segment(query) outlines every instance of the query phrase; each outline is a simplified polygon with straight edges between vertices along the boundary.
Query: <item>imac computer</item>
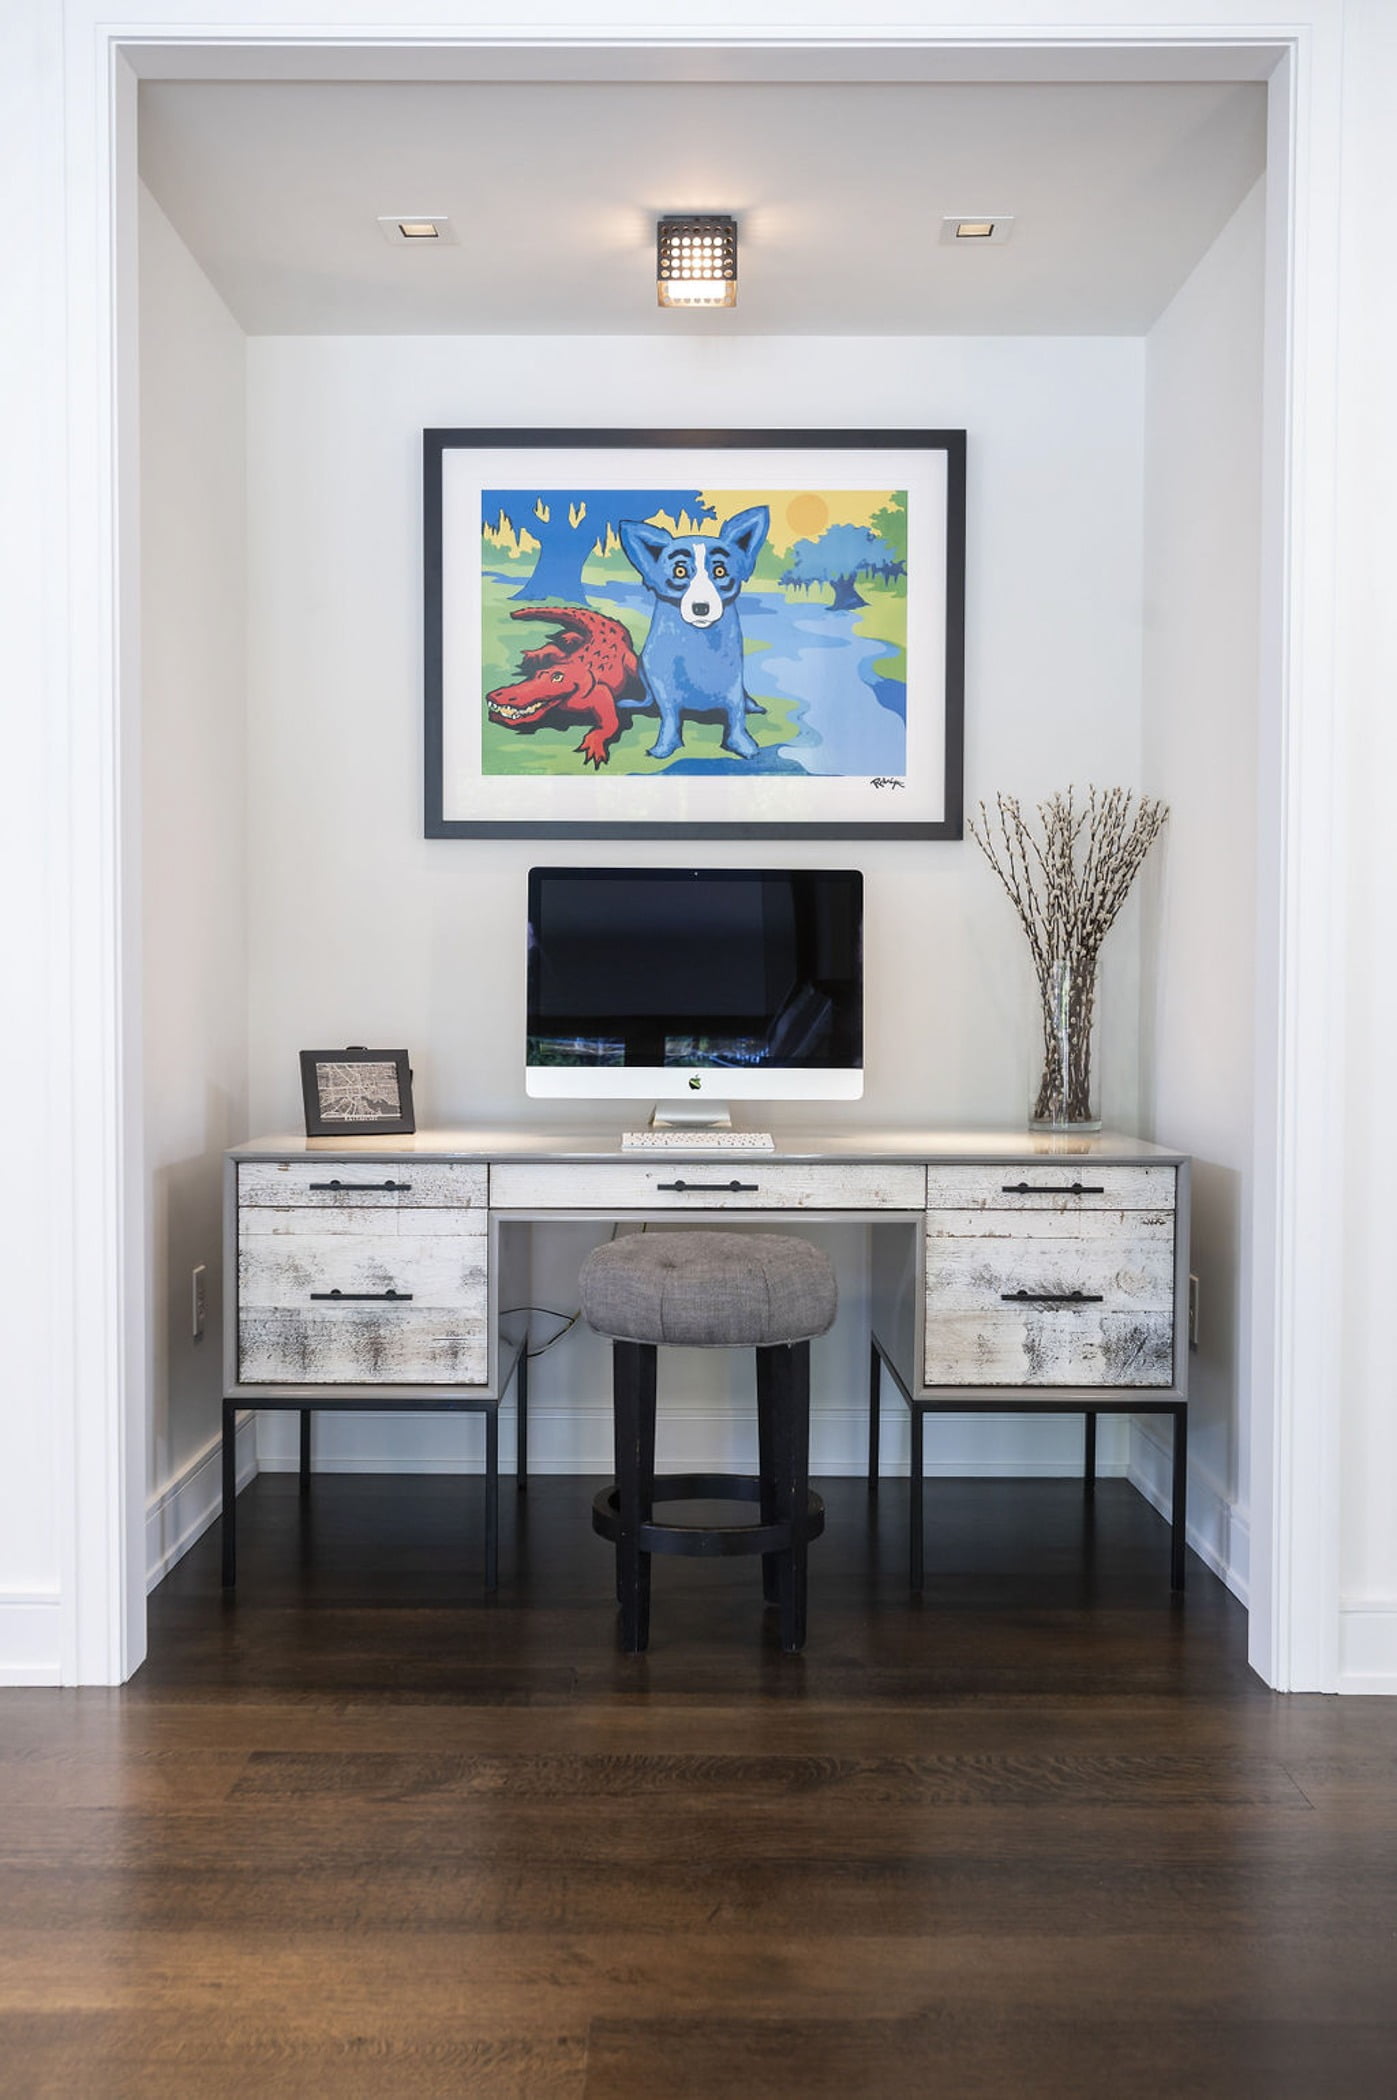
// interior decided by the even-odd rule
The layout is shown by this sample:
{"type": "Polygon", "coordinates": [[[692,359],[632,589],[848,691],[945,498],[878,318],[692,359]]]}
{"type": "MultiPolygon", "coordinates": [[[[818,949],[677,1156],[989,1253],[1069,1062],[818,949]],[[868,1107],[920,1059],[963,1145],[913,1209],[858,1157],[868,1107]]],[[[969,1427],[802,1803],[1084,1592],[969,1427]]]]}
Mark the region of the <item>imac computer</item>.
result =
{"type": "Polygon", "coordinates": [[[533,868],[528,879],[527,1091],[532,1097],[654,1100],[656,1126],[720,1127],[729,1121],[727,1101],[855,1100],[863,1089],[862,960],[862,875],[854,870],[533,868]]]}

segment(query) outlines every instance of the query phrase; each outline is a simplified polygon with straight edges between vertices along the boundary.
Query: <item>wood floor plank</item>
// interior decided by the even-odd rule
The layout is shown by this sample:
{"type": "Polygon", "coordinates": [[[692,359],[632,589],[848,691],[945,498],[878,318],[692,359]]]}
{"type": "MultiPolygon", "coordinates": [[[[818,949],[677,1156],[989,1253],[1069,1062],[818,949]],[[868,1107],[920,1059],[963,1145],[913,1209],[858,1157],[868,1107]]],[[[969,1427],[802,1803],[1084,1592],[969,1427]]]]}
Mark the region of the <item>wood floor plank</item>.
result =
{"type": "Polygon", "coordinates": [[[514,2100],[580,2100],[585,2086],[586,2035],[453,2037],[443,2024],[432,2036],[387,2042],[370,2033],[293,2037],[263,2026],[253,2010],[229,2016],[214,2007],[195,2025],[183,2015],[148,2010],[31,2016],[0,2024],[0,2048],[5,2049],[6,2100],[97,2100],[248,2100],[308,2100],[331,2093],[344,2100],[514,2100]]]}
{"type": "Polygon", "coordinates": [[[441,1847],[432,1866],[382,1859],[319,1867],[299,1853],[277,1859],[269,1848],[184,1861],[169,1853],[153,1858],[145,1885],[138,1886],[127,1862],[112,1867],[67,1861],[67,1871],[6,1867],[6,1888],[26,1933],[93,1931],[121,1915],[131,1931],[328,1932],[365,1918],[364,1880],[372,1871],[372,1930],[381,1935],[543,1932],[800,1936],[814,1914],[829,1934],[915,1939],[947,1930],[1017,1939],[1027,1929],[1069,1940],[1114,1931],[1176,1936],[1199,1932],[1241,1934],[1263,1913],[1275,1932],[1303,1932],[1316,1909],[1342,1910],[1349,1930],[1388,1934],[1392,1917],[1391,1872],[1356,1845],[1316,1866],[1303,1848],[1256,1847],[1256,1856],[1223,1865],[1213,1855],[1136,1849],[1128,1834],[1118,1850],[1038,1846],[1031,1857],[984,1856],[965,1845],[903,1856],[796,1859],[751,1854],[714,1861],[701,1851],[644,1867],[631,1858],[580,1863],[565,1857],[559,1841],[536,1854],[482,1860],[468,1841],[441,1847]]]}
{"type": "Polygon", "coordinates": [[[1341,2038],[1325,2023],[1288,2023],[1283,2031],[1263,2022],[1213,2019],[1184,2023],[1114,2018],[1105,2007],[1097,2019],[984,2019],[948,2014],[893,2021],[788,2023],[668,2022],[596,2022],[591,2031],[584,2100],[713,2100],[716,2095],[742,2095],[744,2100],[785,2100],[797,2091],[812,2100],[843,2100],[869,2094],[899,2100],[951,2094],[958,2100],[1001,2100],[1010,2095],[1042,2100],[1079,2100],[1083,2093],[1163,2095],[1176,2100],[1390,2100],[1392,2085],[1391,2033],[1385,2025],[1346,2029],[1341,2038]]]}

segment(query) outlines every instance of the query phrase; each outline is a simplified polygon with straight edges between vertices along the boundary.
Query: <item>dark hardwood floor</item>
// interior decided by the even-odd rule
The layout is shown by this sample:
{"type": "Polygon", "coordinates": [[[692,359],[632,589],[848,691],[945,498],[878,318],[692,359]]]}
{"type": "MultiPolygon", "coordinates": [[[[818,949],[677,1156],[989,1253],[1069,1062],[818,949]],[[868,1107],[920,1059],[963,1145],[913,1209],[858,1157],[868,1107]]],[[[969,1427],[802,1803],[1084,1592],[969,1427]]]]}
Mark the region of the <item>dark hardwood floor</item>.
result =
{"type": "Polygon", "coordinates": [[[151,1660],[124,1691],[0,1693],[0,2090],[8,2100],[322,2095],[737,2100],[871,2096],[1389,2100],[1397,2091],[1397,1707],[1387,1701],[1273,1697],[1246,1670],[1244,1613],[1192,1558],[1186,1599],[1170,1599],[1166,1526],[1123,1482],[1103,1482],[1092,1506],[1073,1482],[938,1482],[929,1489],[928,1588],[915,1604],[904,1587],[906,1485],[824,1482],[830,1526],[812,1553],[810,1641],[802,1658],[783,1658],[755,1562],[658,1562],[649,1656],[617,1654],[610,1552],[590,1534],[590,1482],[545,1479],[506,1499],[499,1595],[479,1591],[478,1481],[320,1477],[308,1505],[282,1475],[260,1479],[242,1499],[240,1590],[220,1595],[215,1529],[151,1599],[151,1660]]]}

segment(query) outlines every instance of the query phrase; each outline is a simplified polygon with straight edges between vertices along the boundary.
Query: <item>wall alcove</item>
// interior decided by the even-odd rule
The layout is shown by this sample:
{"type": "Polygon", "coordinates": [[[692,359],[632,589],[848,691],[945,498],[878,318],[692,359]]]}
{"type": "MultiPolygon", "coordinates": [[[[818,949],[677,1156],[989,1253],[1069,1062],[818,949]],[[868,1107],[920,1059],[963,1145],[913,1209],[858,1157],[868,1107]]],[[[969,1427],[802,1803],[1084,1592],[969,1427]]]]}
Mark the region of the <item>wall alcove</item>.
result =
{"type": "MultiPolygon", "coordinates": [[[[706,334],[606,338],[533,333],[247,333],[182,238],[154,168],[143,196],[135,183],[135,80],[118,96],[119,244],[141,269],[116,325],[129,414],[140,338],[145,964],[138,997],[147,1054],[143,1252],[129,1246],[128,1285],[149,1266],[151,1315],[125,1321],[147,1415],[126,1447],[150,1446],[149,1521],[110,1558],[124,1569],[125,1604],[109,1611],[104,1664],[65,1663],[68,1675],[123,1673],[140,1658],[139,1586],[197,1532],[212,1380],[183,1341],[187,1269],[212,1250],[208,1167],[229,1140],[294,1117],[293,1048],[347,998],[419,1056],[442,1112],[508,1113],[516,1090],[508,1044],[521,959],[503,913],[470,927],[470,898],[522,881],[528,847],[478,849],[478,863],[422,841],[417,820],[416,543],[400,530],[417,506],[407,431],[462,419],[555,422],[585,376],[590,421],[671,422],[674,393],[712,420],[737,386],[747,422],[848,422],[849,343],[858,342],[883,424],[958,423],[981,435],[972,560],[971,798],[1008,784],[1030,795],[1093,772],[1166,794],[1178,817],[1169,853],[1117,935],[1113,1119],[1191,1150],[1216,1169],[1199,1239],[1218,1293],[1200,1453],[1213,1503],[1200,1545],[1243,1589],[1248,1492],[1271,1503],[1272,1481],[1248,1484],[1245,1391],[1264,1392],[1270,1441],[1274,1365],[1250,1345],[1273,1321],[1252,1280],[1274,1285],[1275,1187],[1262,1188],[1265,1261],[1256,1258],[1250,1184],[1256,1092],[1276,1092],[1281,1049],[1253,1028],[1275,997],[1281,902],[1256,891],[1256,862],[1277,851],[1275,811],[1257,811],[1257,780],[1269,793],[1283,727],[1256,707],[1283,649],[1266,562],[1265,480],[1283,415],[1264,421],[1261,380],[1290,289],[1275,278],[1290,121],[1272,89],[1270,169],[1254,166],[1145,329],[803,336],[745,334],[719,349],[706,334]],[[374,857],[349,851],[342,813],[372,826],[374,857]],[[1198,1047],[1199,997],[1207,997],[1223,1062],[1198,1047]],[[472,1071],[506,1074],[486,1100],[472,1071]],[[1198,985],[1199,935],[1215,969],[1198,985]]],[[[903,856],[874,842],[860,856],[876,901],[870,966],[891,975],[910,925],[926,967],[889,997],[881,1079],[863,1106],[872,1117],[1005,1121],[1023,1088],[1014,928],[990,954],[978,930],[997,899],[969,844],[903,856]],[[937,989],[977,1032],[937,1032],[937,989]]],[[[1202,53],[1195,72],[1258,84],[1285,53],[1202,53]]],[[[964,1462],[1053,1463],[1015,1445],[964,1462]]],[[[1152,1457],[1138,1444],[1119,1452],[1149,1493],[1152,1457]]],[[[1279,1679],[1271,1602],[1258,1663],[1279,1679]]],[[[442,1464],[451,1454],[404,1447],[366,1455],[442,1464]]],[[[204,69],[197,51],[154,70],[194,78],[204,69]]]]}

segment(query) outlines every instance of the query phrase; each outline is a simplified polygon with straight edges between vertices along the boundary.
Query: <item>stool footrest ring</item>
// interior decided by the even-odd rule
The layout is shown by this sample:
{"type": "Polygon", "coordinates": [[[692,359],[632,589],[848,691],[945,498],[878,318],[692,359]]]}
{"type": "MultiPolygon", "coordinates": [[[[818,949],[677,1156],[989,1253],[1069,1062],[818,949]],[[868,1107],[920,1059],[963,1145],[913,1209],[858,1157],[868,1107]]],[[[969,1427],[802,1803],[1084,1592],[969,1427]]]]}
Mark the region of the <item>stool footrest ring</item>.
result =
{"type": "MultiPolygon", "coordinates": [[[[709,1557],[788,1551],[793,1542],[793,1525],[786,1518],[771,1522],[724,1524],[705,1520],[691,1524],[670,1524],[649,1519],[640,1524],[636,1536],[640,1552],[709,1557]]],[[[691,1473],[657,1477],[654,1483],[653,1501],[761,1501],[761,1485],[756,1476],[719,1473],[691,1473]]],[[[593,1531],[614,1543],[620,1536],[619,1497],[614,1482],[598,1492],[593,1501],[593,1531]]],[[[825,1515],[822,1497],[810,1490],[806,1501],[805,1538],[815,1539],[824,1531],[825,1515]]]]}

